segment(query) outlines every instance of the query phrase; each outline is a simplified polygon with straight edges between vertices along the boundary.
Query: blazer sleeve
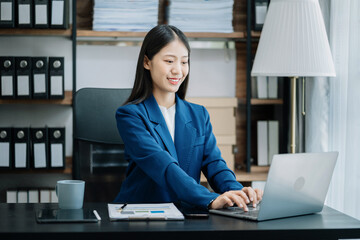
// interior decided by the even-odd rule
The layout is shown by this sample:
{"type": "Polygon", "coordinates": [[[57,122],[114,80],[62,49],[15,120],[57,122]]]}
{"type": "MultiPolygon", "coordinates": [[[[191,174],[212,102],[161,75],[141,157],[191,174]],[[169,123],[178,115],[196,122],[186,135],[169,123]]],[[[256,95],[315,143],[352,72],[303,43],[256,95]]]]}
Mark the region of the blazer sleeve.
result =
{"type": "Polygon", "coordinates": [[[159,185],[165,189],[171,189],[181,201],[184,201],[190,204],[195,204],[205,208],[214,199],[219,195],[211,192],[208,189],[199,184],[179,167],[178,161],[171,156],[166,150],[162,149],[147,129],[149,122],[145,123],[147,120],[139,114],[136,110],[125,107],[120,107],[116,114],[117,123],[119,132],[125,144],[127,154],[145,173],[159,185]]]}
{"type": "Polygon", "coordinates": [[[217,142],[212,130],[212,126],[210,120],[209,114],[205,107],[203,107],[203,111],[205,122],[205,140],[204,159],[202,165],[202,170],[204,174],[207,178],[211,187],[218,193],[223,193],[230,190],[241,190],[243,187],[236,179],[234,172],[230,170],[227,166],[225,160],[221,156],[220,150],[217,146],[217,142]]]}

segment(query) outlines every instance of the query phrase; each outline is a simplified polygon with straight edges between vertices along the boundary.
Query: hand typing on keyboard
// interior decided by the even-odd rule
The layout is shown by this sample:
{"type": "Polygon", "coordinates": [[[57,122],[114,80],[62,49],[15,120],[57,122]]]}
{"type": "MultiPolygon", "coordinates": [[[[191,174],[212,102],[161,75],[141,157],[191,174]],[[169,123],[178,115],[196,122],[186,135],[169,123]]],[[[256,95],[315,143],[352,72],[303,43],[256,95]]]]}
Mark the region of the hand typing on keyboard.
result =
{"type": "Polygon", "coordinates": [[[248,208],[247,204],[251,204],[255,209],[257,205],[261,200],[263,195],[263,191],[259,189],[254,189],[250,187],[245,187],[241,190],[236,190],[228,191],[224,193],[219,196],[210,204],[209,208],[212,209],[217,209],[235,206],[238,206],[239,208],[243,208],[244,211],[249,211],[249,206],[248,208]]]}

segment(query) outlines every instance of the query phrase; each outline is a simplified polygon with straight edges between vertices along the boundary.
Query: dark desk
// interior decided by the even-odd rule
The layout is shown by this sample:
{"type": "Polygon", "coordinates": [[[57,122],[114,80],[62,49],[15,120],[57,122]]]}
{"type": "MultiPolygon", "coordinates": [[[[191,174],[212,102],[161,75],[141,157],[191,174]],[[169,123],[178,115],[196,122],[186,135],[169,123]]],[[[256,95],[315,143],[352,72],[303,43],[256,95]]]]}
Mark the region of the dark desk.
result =
{"type": "Polygon", "coordinates": [[[327,207],[326,206],[321,214],[316,214],[262,222],[259,223],[214,215],[210,215],[209,219],[201,220],[195,220],[187,219],[184,221],[156,221],[148,222],[144,221],[134,222],[110,222],[108,217],[107,206],[105,203],[89,203],[85,204],[86,208],[96,209],[103,220],[99,223],[47,224],[38,224],[35,220],[35,210],[43,208],[57,208],[57,204],[10,204],[0,203],[0,239],[96,239],[101,240],[110,239],[114,240],[119,239],[168,239],[172,240],[177,239],[196,239],[200,240],[217,239],[304,239],[333,239],[360,238],[360,221],[327,207]]]}

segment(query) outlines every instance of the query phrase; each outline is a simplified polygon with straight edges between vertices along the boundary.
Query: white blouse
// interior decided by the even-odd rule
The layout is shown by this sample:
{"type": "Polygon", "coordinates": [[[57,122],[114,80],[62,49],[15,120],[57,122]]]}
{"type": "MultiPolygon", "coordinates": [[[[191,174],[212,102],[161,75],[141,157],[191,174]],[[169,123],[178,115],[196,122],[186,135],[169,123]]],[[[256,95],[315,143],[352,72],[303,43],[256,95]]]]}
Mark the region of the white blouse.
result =
{"type": "Polygon", "coordinates": [[[174,105],[167,109],[166,107],[162,106],[159,105],[160,109],[162,113],[166,123],[171,136],[174,143],[175,125],[175,120],[176,104],[174,104],[174,105]]]}

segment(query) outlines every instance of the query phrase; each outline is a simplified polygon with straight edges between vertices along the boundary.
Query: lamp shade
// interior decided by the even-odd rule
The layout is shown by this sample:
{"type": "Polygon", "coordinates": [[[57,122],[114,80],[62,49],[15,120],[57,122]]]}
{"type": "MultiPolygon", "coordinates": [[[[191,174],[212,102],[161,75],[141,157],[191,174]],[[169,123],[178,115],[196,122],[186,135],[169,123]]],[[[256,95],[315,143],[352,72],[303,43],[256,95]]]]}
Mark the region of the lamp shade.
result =
{"type": "Polygon", "coordinates": [[[333,61],[322,15],[318,0],[271,0],[259,42],[251,74],[253,76],[276,76],[299,77],[335,76],[335,70],[333,61]]]}

